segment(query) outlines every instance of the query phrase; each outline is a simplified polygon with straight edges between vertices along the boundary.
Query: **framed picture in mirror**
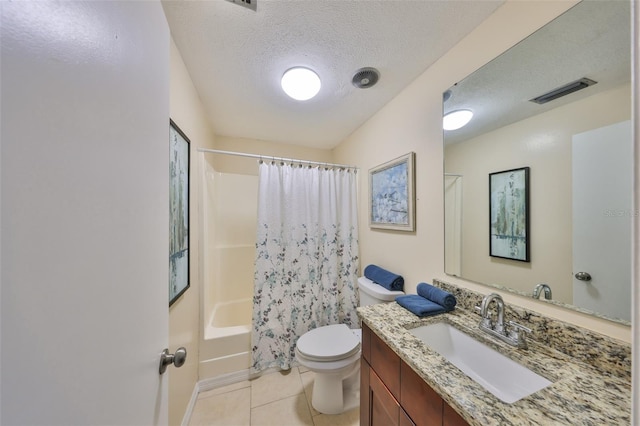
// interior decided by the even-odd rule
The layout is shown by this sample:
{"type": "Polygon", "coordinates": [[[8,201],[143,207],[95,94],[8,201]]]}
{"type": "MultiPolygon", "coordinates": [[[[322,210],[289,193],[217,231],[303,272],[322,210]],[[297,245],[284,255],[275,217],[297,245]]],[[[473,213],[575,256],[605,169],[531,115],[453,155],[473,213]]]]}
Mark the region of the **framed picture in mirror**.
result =
{"type": "Polygon", "coordinates": [[[490,256],[526,262],[530,262],[529,215],[529,167],[523,167],[489,174],[490,236],[490,256]]]}
{"type": "Polygon", "coordinates": [[[415,231],[415,197],[414,170],[415,154],[411,152],[400,157],[370,169],[369,174],[369,188],[370,192],[369,209],[369,224],[371,228],[407,231],[415,231]]]}

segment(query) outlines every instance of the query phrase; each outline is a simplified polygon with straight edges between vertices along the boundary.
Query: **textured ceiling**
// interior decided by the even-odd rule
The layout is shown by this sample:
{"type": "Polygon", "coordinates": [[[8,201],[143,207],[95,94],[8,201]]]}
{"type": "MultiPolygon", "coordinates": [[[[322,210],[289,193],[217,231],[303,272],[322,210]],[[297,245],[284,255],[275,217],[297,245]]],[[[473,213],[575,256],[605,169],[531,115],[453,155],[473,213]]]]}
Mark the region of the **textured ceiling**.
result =
{"type": "Polygon", "coordinates": [[[626,1],[583,1],[547,25],[451,88],[452,95],[445,103],[445,112],[461,109],[472,109],[475,114],[472,121],[462,129],[444,132],[446,143],[455,143],[563,105],[630,82],[631,76],[631,22],[630,3],[626,1]],[[583,77],[598,81],[595,85],[542,105],[535,104],[529,100],[571,82],[578,80],[583,77]]]}
{"type": "Polygon", "coordinates": [[[220,135],[265,140],[321,148],[332,148],[342,141],[501,5],[504,1],[360,0],[258,0],[256,12],[225,0],[204,1],[164,1],[163,5],[172,34],[215,130],[220,135]],[[302,102],[291,100],[282,91],[278,83],[284,71],[294,66],[305,66],[313,69],[321,76],[322,88],[317,98],[302,102]],[[360,67],[376,67],[380,73],[379,84],[367,89],[357,89],[351,83],[352,76],[360,67]]]}

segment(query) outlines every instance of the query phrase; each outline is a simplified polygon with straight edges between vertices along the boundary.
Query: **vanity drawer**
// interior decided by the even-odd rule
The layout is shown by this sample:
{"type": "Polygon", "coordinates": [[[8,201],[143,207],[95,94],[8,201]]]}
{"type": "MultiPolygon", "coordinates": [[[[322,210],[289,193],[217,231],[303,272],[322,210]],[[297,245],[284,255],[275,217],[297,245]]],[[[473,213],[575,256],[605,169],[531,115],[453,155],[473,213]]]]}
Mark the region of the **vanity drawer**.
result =
{"type": "Polygon", "coordinates": [[[405,363],[405,362],[401,362],[401,395],[400,404],[411,418],[418,424],[427,426],[434,425],[442,426],[443,412],[443,401],[441,397],[416,373],[405,363]]]}
{"type": "Polygon", "coordinates": [[[370,331],[370,363],[371,367],[376,373],[392,394],[398,400],[400,400],[400,357],[383,341],[374,333],[370,331]]]}
{"type": "Polygon", "coordinates": [[[464,418],[459,414],[450,406],[446,403],[444,403],[443,408],[443,426],[468,426],[468,424],[464,418]]]}

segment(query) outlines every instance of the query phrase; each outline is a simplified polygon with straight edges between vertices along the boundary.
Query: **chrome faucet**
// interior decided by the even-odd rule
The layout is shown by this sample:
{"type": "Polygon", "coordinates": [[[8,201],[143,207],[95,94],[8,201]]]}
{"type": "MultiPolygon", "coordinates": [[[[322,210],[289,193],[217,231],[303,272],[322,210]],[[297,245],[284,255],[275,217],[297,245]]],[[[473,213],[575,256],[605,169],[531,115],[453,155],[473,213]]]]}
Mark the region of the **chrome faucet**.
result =
{"type": "Polygon", "coordinates": [[[491,293],[483,298],[481,306],[481,315],[483,319],[483,323],[489,326],[489,328],[496,332],[500,333],[504,332],[504,310],[505,306],[502,298],[499,294],[495,293],[491,293]],[[496,301],[497,315],[497,320],[495,324],[491,321],[488,308],[492,301],[496,301]]]}
{"type": "Polygon", "coordinates": [[[542,290],[544,290],[544,295],[545,299],[550,300],[552,299],[552,292],[549,286],[550,285],[548,285],[544,283],[539,283],[541,284],[536,285],[533,291],[533,298],[538,299],[540,295],[542,290]]]}
{"type": "Polygon", "coordinates": [[[483,298],[482,302],[480,307],[476,307],[480,312],[482,318],[478,328],[513,346],[526,349],[527,347],[524,333],[531,333],[530,329],[512,321],[508,321],[508,328],[504,323],[504,315],[505,305],[501,296],[496,293],[491,293],[483,298]],[[491,302],[495,302],[497,311],[497,319],[495,323],[492,320],[489,309],[491,302]]]}

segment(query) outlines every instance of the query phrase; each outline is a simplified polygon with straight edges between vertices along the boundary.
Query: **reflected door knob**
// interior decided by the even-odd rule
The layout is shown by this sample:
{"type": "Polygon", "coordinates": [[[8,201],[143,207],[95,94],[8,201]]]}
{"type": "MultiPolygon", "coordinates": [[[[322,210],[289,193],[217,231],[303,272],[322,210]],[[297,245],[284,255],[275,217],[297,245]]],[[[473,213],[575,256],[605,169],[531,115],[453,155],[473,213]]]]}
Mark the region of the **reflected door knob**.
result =
{"type": "Polygon", "coordinates": [[[579,272],[575,274],[575,278],[582,281],[591,281],[592,278],[590,274],[586,272],[579,272]]]}
{"type": "Polygon", "coordinates": [[[166,370],[168,365],[173,364],[177,368],[181,367],[186,362],[187,350],[183,347],[181,347],[176,350],[175,354],[170,354],[168,349],[164,349],[161,355],[159,370],[159,374],[163,374],[166,370]]]}

